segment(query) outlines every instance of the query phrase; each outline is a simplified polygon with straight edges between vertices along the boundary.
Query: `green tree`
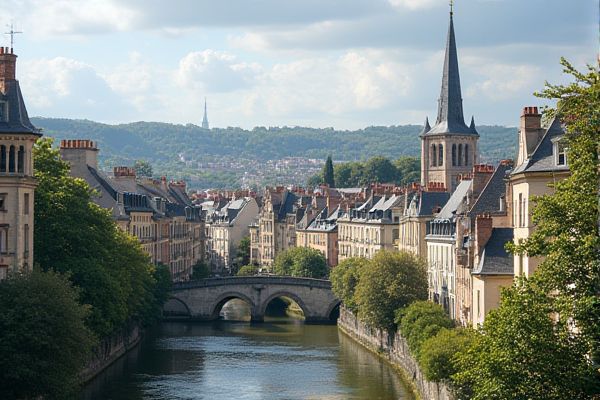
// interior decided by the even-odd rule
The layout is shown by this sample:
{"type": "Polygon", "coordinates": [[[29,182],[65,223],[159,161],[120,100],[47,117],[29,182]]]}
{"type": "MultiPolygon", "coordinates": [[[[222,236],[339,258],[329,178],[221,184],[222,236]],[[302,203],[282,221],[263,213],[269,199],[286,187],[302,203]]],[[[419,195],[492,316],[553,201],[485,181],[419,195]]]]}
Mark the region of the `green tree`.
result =
{"type": "Polygon", "coordinates": [[[355,186],[351,180],[352,169],[350,163],[341,163],[337,164],[334,170],[334,180],[338,187],[350,187],[355,186]]]}
{"type": "Polygon", "coordinates": [[[361,272],[359,282],[356,287],[355,296],[358,309],[358,317],[373,327],[394,330],[394,315],[396,310],[418,300],[423,300],[427,298],[427,280],[424,262],[413,255],[405,252],[399,252],[379,251],[361,272]]]}
{"type": "Polygon", "coordinates": [[[397,172],[396,168],[392,162],[388,159],[380,156],[376,156],[368,160],[365,165],[364,177],[366,180],[365,184],[369,182],[390,183],[395,183],[397,176],[397,172]]]}
{"type": "Polygon", "coordinates": [[[0,398],[7,399],[43,398],[48,399],[65,399],[76,393],[79,386],[79,373],[85,365],[95,340],[93,335],[84,322],[89,313],[89,306],[79,305],[78,292],[70,283],[66,277],[52,272],[44,273],[37,270],[29,274],[10,276],[7,280],[0,282],[0,371],[0,398]]]}
{"type": "Polygon", "coordinates": [[[73,284],[81,288],[81,302],[91,305],[91,312],[86,321],[89,327],[100,337],[105,337],[131,320],[143,321],[150,314],[157,311],[153,291],[155,283],[154,268],[137,240],[117,227],[108,211],[91,202],[92,191],[85,181],[69,176],[69,165],[62,161],[57,150],[52,149],[52,140],[40,139],[34,147],[35,176],[38,183],[35,199],[35,261],[43,269],[68,273],[73,284]]]}
{"type": "Polygon", "coordinates": [[[239,276],[252,276],[258,274],[258,266],[254,265],[247,265],[240,267],[236,275],[239,276]]]}
{"type": "Polygon", "coordinates": [[[145,177],[152,177],[153,175],[153,170],[152,166],[148,161],[144,160],[136,160],[134,163],[134,167],[136,174],[136,176],[145,177]]]}
{"type": "Polygon", "coordinates": [[[457,355],[467,351],[473,344],[476,337],[476,332],[470,329],[462,328],[449,329],[443,327],[437,334],[427,339],[422,343],[419,354],[418,361],[422,371],[427,380],[438,382],[442,381],[449,382],[452,375],[458,372],[458,363],[456,359],[457,355]]]}
{"type": "Polygon", "coordinates": [[[282,252],[275,258],[273,266],[273,272],[278,275],[283,275],[299,277],[320,278],[328,277],[329,270],[325,258],[322,253],[312,248],[300,247],[294,247],[282,252]]]}
{"type": "Polygon", "coordinates": [[[234,264],[236,268],[250,264],[250,236],[246,236],[241,239],[240,243],[238,244],[236,257],[234,260],[234,264]]]}
{"type": "Polygon", "coordinates": [[[330,278],[332,285],[332,289],[335,295],[341,300],[345,307],[353,312],[357,312],[357,306],[355,298],[355,290],[360,278],[360,271],[370,262],[366,258],[352,257],[342,261],[330,271],[330,278]]]}
{"type": "Polygon", "coordinates": [[[201,280],[209,277],[210,275],[210,270],[208,266],[204,261],[200,260],[192,267],[192,274],[191,279],[194,280],[201,280]]]}
{"type": "Polygon", "coordinates": [[[396,311],[396,316],[395,321],[399,328],[400,332],[407,342],[411,351],[416,357],[420,357],[421,345],[428,339],[436,335],[440,330],[454,328],[454,323],[442,307],[429,301],[418,301],[411,303],[407,308],[401,308],[396,311]]]}
{"type": "Polygon", "coordinates": [[[499,308],[490,312],[486,317],[481,332],[468,350],[457,355],[457,364],[459,372],[452,377],[458,389],[459,398],[469,398],[474,400],[493,399],[503,400],[514,399],[590,399],[591,395],[600,393],[600,378],[586,357],[588,349],[581,335],[574,334],[568,320],[554,317],[553,299],[545,293],[543,289],[532,282],[522,280],[512,287],[504,290],[499,308]]]}
{"type": "Polygon", "coordinates": [[[322,172],[323,178],[323,183],[324,183],[330,186],[328,187],[335,188],[334,168],[331,156],[328,156],[322,172]]]}
{"type": "Polygon", "coordinates": [[[397,179],[396,181],[398,184],[407,185],[413,182],[420,182],[420,159],[416,157],[411,157],[405,156],[401,157],[394,162],[397,172],[397,179]]]}

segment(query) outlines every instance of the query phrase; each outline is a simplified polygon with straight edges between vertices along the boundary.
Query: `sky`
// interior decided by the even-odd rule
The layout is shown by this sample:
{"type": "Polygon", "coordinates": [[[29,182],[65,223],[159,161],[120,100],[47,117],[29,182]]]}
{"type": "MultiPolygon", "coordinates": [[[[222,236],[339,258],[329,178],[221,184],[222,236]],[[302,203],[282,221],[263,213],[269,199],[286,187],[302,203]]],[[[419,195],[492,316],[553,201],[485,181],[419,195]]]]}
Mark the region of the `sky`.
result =
{"type": "MultiPolygon", "coordinates": [[[[14,22],[17,33],[14,46],[18,59],[17,72],[30,116],[88,119],[108,123],[152,121],[201,124],[205,96],[208,103],[208,117],[212,127],[302,126],[356,129],[376,125],[422,124],[426,116],[435,121],[449,17],[448,0],[38,0],[3,0],[0,4],[0,28],[14,22]]],[[[596,61],[598,52],[598,0],[455,0],[454,19],[466,121],[473,115],[477,124],[517,125],[521,107],[545,104],[531,93],[542,89],[545,81],[556,83],[565,82],[559,60],[562,55],[579,68],[596,61]]],[[[10,46],[10,35],[3,35],[1,45],[10,46]]]]}

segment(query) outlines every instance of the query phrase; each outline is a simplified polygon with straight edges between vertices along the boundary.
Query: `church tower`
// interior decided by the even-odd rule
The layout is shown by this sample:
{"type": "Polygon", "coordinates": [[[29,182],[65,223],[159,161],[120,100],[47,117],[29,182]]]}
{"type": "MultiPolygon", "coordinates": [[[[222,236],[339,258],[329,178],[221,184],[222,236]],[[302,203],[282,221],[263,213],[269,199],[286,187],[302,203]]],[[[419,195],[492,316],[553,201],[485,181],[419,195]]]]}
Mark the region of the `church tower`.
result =
{"type": "Polygon", "coordinates": [[[34,198],[34,192],[36,184],[33,174],[33,166],[32,149],[35,142],[42,134],[30,122],[16,76],[16,56],[12,49],[0,47],[0,279],[4,279],[9,272],[30,271],[33,265],[34,198]]]}
{"type": "Polygon", "coordinates": [[[209,124],[207,116],[207,106],[206,99],[205,97],[204,112],[204,113],[201,127],[204,129],[209,129],[209,124]]]}
{"type": "Polygon", "coordinates": [[[478,156],[477,147],[479,135],[475,127],[474,118],[471,119],[470,127],[466,125],[464,120],[456,44],[453,23],[453,12],[451,8],[440,97],[438,101],[438,113],[435,125],[431,128],[427,119],[420,134],[421,142],[421,182],[423,186],[428,186],[433,183],[443,184],[446,190],[452,191],[457,187],[459,175],[471,172],[474,164],[477,163],[478,156]]]}

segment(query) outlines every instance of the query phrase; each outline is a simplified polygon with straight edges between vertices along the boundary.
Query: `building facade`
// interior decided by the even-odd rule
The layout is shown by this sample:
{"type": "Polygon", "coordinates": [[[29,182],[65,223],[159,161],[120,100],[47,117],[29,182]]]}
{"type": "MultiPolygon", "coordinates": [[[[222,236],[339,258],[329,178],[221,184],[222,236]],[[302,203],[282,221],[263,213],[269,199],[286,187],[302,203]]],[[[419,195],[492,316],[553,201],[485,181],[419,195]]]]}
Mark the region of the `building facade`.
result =
{"type": "Polygon", "coordinates": [[[6,278],[7,274],[13,272],[30,272],[33,266],[34,198],[36,183],[34,176],[32,150],[35,141],[41,136],[41,132],[30,123],[19,84],[16,78],[16,56],[11,49],[0,47],[0,280],[6,278]]]}

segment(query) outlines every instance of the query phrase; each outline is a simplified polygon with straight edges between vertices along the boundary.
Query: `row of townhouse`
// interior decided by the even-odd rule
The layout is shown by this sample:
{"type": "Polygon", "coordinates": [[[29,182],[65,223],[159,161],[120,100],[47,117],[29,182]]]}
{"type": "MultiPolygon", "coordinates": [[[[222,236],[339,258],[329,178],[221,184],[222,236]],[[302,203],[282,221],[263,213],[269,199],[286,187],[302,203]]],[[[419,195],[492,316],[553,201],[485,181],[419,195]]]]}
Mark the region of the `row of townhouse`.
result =
{"type": "Polygon", "coordinates": [[[160,180],[136,177],[135,169],[128,167],[114,167],[112,176],[99,171],[97,159],[98,151],[97,144],[89,140],[62,140],[60,146],[61,157],[70,164],[72,176],[84,179],[94,191],[93,201],[100,206],[111,211],[112,216],[119,227],[137,238],[154,264],[164,264],[169,266],[173,281],[185,281],[190,278],[193,266],[204,257],[204,216],[200,207],[193,205],[186,193],[185,182],[168,182],[163,176],[160,180]]]}

